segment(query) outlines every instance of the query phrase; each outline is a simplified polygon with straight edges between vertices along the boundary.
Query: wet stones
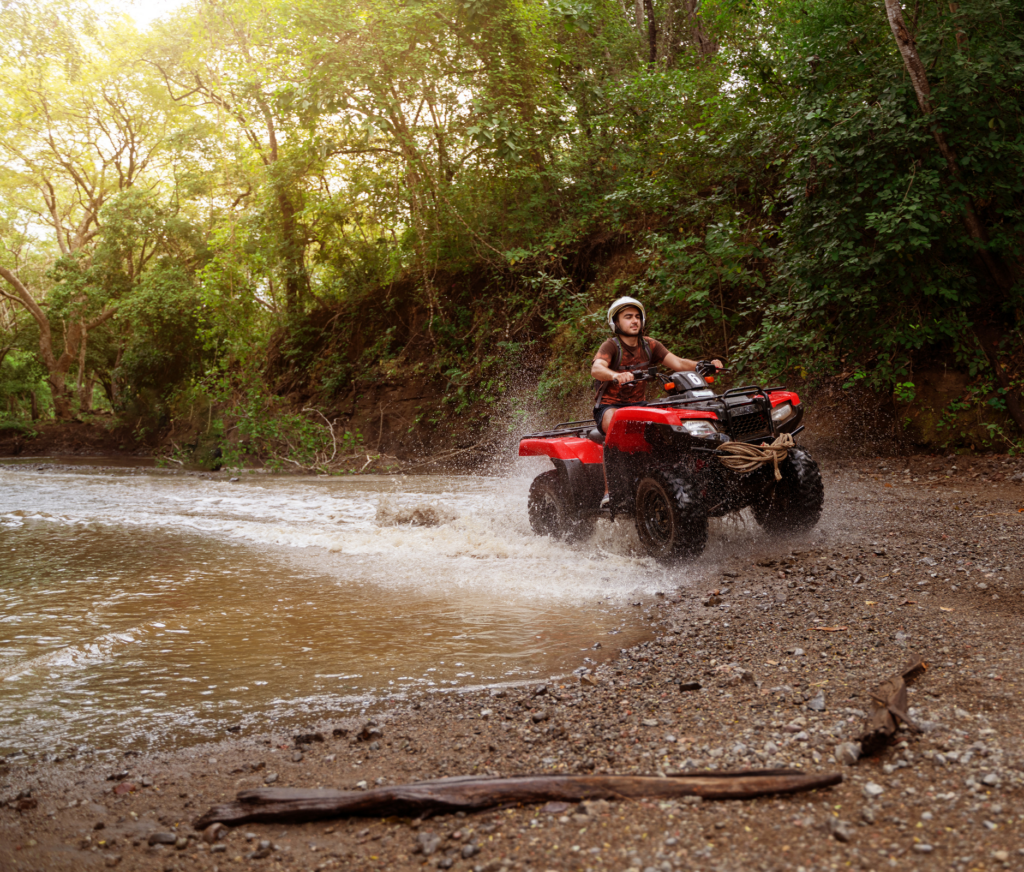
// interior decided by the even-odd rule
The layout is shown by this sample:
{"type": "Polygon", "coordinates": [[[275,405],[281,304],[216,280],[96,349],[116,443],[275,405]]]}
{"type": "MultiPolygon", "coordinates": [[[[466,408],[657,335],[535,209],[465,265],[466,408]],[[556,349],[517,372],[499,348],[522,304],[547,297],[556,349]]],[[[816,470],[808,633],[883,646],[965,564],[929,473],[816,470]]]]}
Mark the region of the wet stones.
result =
{"type": "Polygon", "coordinates": [[[175,833],[169,832],[154,832],[149,835],[147,842],[149,846],[164,845],[175,845],[178,837],[175,833]]]}
{"type": "Polygon", "coordinates": [[[371,719],[363,723],[354,737],[353,741],[357,743],[362,742],[371,742],[382,739],[384,734],[382,728],[378,725],[376,721],[371,719]]]}

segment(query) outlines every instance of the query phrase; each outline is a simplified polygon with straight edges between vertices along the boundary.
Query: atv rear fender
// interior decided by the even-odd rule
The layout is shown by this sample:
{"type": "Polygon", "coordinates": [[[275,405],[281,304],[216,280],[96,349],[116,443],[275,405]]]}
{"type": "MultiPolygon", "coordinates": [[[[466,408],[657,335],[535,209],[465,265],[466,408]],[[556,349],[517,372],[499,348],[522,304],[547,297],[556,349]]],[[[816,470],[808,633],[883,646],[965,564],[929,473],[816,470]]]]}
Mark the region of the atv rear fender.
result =
{"type": "Polygon", "coordinates": [[[603,451],[601,446],[589,439],[573,436],[560,438],[523,438],[519,444],[519,456],[547,456],[555,460],[576,460],[584,464],[600,464],[603,460],[603,451]]]}

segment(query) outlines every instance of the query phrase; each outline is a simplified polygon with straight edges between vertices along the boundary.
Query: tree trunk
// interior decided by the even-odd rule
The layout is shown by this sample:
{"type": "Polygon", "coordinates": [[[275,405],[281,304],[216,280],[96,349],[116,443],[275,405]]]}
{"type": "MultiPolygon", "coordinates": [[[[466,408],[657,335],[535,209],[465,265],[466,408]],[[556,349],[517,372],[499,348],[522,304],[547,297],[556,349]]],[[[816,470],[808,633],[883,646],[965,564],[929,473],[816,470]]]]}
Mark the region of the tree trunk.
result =
{"type": "MultiPolygon", "coordinates": [[[[962,176],[956,155],[938,124],[931,121],[929,128],[941,154],[945,160],[949,174],[954,184],[961,189],[963,223],[992,281],[1004,296],[1014,285],[1017,277],[1013,265],[1008,265],[989,249],[989,233],[977,213],[962,176]]],[[[917,52],[915,42],[904,22],[899,0],[885,0],[887,16],[905,68],[913,86],[921,114],[929,118],[934,112],[926,70],[917,52]]],[[[976,327],[977,338],[998,382],[1005,392],[1008,411],[1019,428],[1024,432],[1024,411],[1007,375],[998,358],[998,343],[976,327]]]]}
{"type": "Polygon", "coordinates": [[[646,14],[647,24],[647,34],[649,49],[648,65],[653,66],[657,59],[657,34],[658,32],[656,20],[654,15],[653,0],[644,0],[644,9],[646,14]]]}
{"type": "MultiPolygon", "coordinates": [[[[917,52],[915,42],[905,25],[898,0],[885,0],[888,19],[907,72],[913,86],[919,107],[925,117],[933,115],[930,87],[925,68],[917,52]]],[[[1002,291],[1008,290],[1014,282],[1009,270],[989,251],[989,240],[987,230],[976,213],[971,197],[964,191],[962,219],[969,235],[976,244],[978,252],[993,280],[1002,291]]],[[[933,122],[929,125],[929,129],[946,163],[951,177],[960,187],[965,187],[956,156],[939,125],[933,122]]]]}
{"type": "Polygon", "coordinates": [[[93,389],[95,382],[95,373],[89,372],[82,382],[79,391],[79,413],[87,413],[92,411],[92,399],[93,389]]]}
{"type": "Polygon", "coordinates": [[[90,322],[73,321],[66,331],[64,350],[59,358],[55,357],[52,339],[52,331],[48,316],[18,277],[7,268],[0,267],[0,276],[14,290],[14,294],[3,293],[7,298],[18,303],[28,310],[36,322],[40,332],[39,341],[40,356],[48,373],[47,378],[53,397],[55,417],[60,420],[69,420],[73,418],[72,396],[66,385],[66,376],[79,351],[80,343],[84,354],[84,341],[89,331],[97,327],[112,317],[117,309],[112,307],[104,310],[90,322]]]}
{"type": "Polygon", "coordinates": [[[294,205],[287,191],[280,188],[277,197],[281,215],[282,255],[287,310],[290,315],[299,313],[308,288],[308,278],[304,261],[304,247],[301,237],[301,229],[298,224],[294,205]]]}

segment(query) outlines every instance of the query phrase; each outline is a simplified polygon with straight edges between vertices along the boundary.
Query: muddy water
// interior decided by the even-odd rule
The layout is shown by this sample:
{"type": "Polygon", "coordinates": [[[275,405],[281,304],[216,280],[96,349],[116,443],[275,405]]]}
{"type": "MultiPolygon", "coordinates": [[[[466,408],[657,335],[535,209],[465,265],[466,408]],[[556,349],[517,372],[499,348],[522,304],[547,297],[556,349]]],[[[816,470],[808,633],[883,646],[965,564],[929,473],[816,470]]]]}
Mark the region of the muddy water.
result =
{"type": "Polygon", "coordinates": [[[230,726],[249,731],[307,725],[336,714],[350,714],[416,689],[440,690],[566,674],[591,657],[634,643],[651,632],[631,602],[680,583],[680,577],[635,556],[631,538],[603,522],[593,540],[577,550],[532,535],[525,516],[526,493],[533,468],[514,478],[440,477],[305,479],[249,475],[232,482],[143,470],[0,468],[0,751],[168,747],[222,737],[230,726]]]}

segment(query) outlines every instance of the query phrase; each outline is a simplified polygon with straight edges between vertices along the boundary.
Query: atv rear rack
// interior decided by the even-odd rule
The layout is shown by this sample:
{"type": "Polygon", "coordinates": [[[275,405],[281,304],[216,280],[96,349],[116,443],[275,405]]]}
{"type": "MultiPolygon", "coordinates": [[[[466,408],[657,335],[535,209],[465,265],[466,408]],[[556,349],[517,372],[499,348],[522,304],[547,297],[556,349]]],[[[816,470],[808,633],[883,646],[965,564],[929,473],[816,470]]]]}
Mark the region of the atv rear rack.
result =
{"type": "Polygon", "coordinates": [[[592,418],[584,421],[566,422],[556,424],[552,430],[544,431],[537,433],[523,435],[520,439],[537,438],[546,438],[578,434],[582,434],[583,438],[589,435],[590,430],[594,429],[597,425],[592,418]]]}

